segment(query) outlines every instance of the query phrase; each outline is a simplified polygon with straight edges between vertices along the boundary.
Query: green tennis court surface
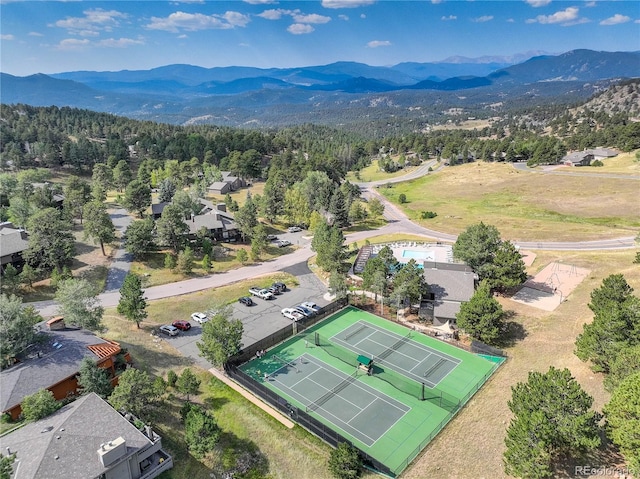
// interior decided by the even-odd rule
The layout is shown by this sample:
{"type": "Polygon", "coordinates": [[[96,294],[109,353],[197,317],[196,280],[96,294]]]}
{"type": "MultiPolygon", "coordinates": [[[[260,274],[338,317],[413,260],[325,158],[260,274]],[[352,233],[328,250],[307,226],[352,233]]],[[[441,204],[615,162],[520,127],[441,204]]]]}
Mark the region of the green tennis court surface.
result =
{"type": "Polygon", "coordinates": [[[244,364],[241,369],[273,391],[295,410],[305,411],[387,467],[396,475],[401,473],[406,467],[486,381],[502,361],[492,357],[481,357],[352,307],[348,307],[300,334],[273,348],[264,356],[244,364]],[[372,359],[372,368],[358,367],[363,358],[372,359]]]}

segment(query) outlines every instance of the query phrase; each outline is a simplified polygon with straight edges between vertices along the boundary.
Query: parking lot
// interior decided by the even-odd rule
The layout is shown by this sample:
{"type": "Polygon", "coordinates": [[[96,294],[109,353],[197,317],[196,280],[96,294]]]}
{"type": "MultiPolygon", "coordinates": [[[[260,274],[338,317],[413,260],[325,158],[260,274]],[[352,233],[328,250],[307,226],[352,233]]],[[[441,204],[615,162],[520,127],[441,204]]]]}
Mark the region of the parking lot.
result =
{"type": "MultiPolygon", "coordinates": [[[[281,309],[294,306],[306,301],[314,302],[320,306],[324,306],[329,303],[324,297],[327,291],[323,283],[310,271],[305,263],[300,263],[282,270],[298,278],[299,285],[292,288],[289,284],[287,291],[268,301],[253,297],[254,306],[246,306],[237,302],[233,303],[233,317],[242,321],[244,327],[243,346],[248,346],[268,335],[292,323],[292,321],[282,316],[281,309]]],[[[181,331],[176,337],[161,336],[185,356],[193,359],[195,363],[207,369],[211,367],[209,363],[199,356],[199,350],[196,343],[200,340],[202,326],[189,318],[175,318],[188,320],[193,327],[188,331],[181,331]]],[[[249,295],[248,291],[243,294],[249,295]]]]}

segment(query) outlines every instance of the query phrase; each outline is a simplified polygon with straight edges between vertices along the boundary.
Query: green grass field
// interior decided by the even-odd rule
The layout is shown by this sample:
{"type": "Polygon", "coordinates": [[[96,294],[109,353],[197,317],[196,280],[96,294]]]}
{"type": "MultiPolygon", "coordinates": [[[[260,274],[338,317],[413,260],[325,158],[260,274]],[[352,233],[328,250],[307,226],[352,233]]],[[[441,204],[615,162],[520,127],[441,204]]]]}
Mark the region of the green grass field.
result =
{"type": "MultiPolygon", "coordinates": [[[[402,392],[376,375],[369,376],[365,374],[358,376],[356,382],[378,392],[382,397],[386,396],[405,405],[408,410],[371,444],[363,442],[357,432],[352,435],[317,411],[311,412],[314,417],[352,442],[364,452],[389,468],[395,475],[400,474],[419,453],[452,418],[455,413],[466,403],[493,373],[499,364],[419,333],[414,333],[410,341],[455,358],[460,361],[456,367],[442,379],[435,389],[425,391],[431,399],[422,401],[419,397],[402,392]],[[458,407],[452,409],[442,406],[438,398],[441,394],[459,403],[458,407]]],[[[264,381],[264,373],[270,374],[282,367],[282,363],[274,359],[274,355],[280,358],[298,358],[303,355],[313,358],[313,363],[326,364],[323,368],[337,370],[348,376],[354,372],[353,367],[327,353],[324,347],[314,346],[315,331],[328,339],[360,321],[380,330],[385,330],[396,336],[404,337],[409,332],[406,328],[352,307],[348,307],[308,330],[303,334],[294,337],[272,350],[264,358],[251,360],[240,368],[302,411],[310,404],[283,391],[278,382],[264,381]]],[[[304,374],[295,375],[296,381],[305,381],[304,374]]]]}

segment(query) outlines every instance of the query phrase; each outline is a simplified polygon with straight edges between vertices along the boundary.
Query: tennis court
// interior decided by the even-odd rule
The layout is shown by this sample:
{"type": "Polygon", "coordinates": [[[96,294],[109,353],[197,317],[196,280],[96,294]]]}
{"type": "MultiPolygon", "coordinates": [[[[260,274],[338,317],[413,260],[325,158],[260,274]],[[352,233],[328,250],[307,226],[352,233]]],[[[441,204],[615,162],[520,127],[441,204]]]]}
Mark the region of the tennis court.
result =
{"type": "Polygon", "coordinates": [[[358,354],[370,357],[375,364],[385,365],[407,377],[434,389],[450,372],[454,370],[461,360],[436,350],[430,347],[411,340],[422,333],[410,332],[404,336],[378,327],[370,323],[360,320],[329,339],[332,343],[338,344],[358,354]]]}
{"type": "Polygon", "coordinates": [[[241,371],[275,395],[278,403],[300,424],[308,424],[307,416],[322,424],[308,429],[333,444],[337,434],[386,467],[391,475],[399,475],[489,378],[505,358],[481,357],[352,307],[347,307],[299,334],[272,348],[264,355],[239,366],[241,371]]]}
{"type": "Polygon", "coordinates": [[[370,447],[410,410],[408,406],[386,395],[359,381],[358,377],[367,373],[357,371],[349,375],[322,362],[309,355],[305,354],[287,363],[265,378],[271,384],[306,406],[306,412],[313,411],[363,443],[370,447]]]}

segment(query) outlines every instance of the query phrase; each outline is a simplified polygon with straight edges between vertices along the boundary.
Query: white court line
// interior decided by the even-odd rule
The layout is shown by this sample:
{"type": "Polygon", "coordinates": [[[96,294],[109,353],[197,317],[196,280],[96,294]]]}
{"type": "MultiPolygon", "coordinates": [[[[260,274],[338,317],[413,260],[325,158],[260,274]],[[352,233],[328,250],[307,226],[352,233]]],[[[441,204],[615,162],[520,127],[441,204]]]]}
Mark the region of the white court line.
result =
{"type": "MultiPolygon", "coordinates": [[[[360,412],[362,412],[362,408],[356,404],[350,401],[343,396],[339,394],[334,394],[334,395],[339,397],[341,400],[354,406],[355,408],[360,409],[360,412]]],[[[327,393],[331,392],[333,388],[329,389],[317,382],[312,379],[310,379],[310,381],[326,389],[327,393]]],[[[318,397],[318,399],[323,398],[324,394],[323,395],[318,397]]],[[[313,401],[309,404],[312,405],[316,401],[313,401]]],[[[339,383],[335,386],[337,386],[341,383],[339,383]]],[[[330,398],[326,400],[328,401],[330,398]]]]}
{"type": "Polygon", "coordinates": [[[375,398],[368,404],[363,408],[361,408],[360,412],[359,412],[355,415],[348,421],[346,423],[350,425],[350,422],[356,418],[358,416],[376,401],[377,398],[373,397],[375,398]]]}
{"type": "MultiPolygon", "coordinates": [[[[397,409],[402,411],[408,406],[401,402],[396,400],[397,405],[385,399],[385,397],[379,395],[381,394],[392,399],[383,392],[379,392],[371,386],[365,384],[367,388],[362,387],[358,381],[351,383],[358,388],[366,392],[370,395],[374,396],[386,402],[397,409]],[[404,407],[398,407],[397,403],[404,407]]],[[[319,365],[330,373],[336,376],[341,377],[326,367],[319,365]]],[[[328,364],[324,363],[328,366],[334,368],[328,364]]],[[[314,361],[310,361],[317,365],[314,361]]],[[[309,358],[308,355],[304,357],[309,358]]],[[[408,410],[411,410],[410,406],[408,410]]]]}
{"type": "Polygon", "coordinates": [[[425,361],[429,359],[432,354],[430,354],[430,355],[424,358],[412,368],[409,370],[407,371],[411,372],[416,368],[422,365],[425,361]]]}

